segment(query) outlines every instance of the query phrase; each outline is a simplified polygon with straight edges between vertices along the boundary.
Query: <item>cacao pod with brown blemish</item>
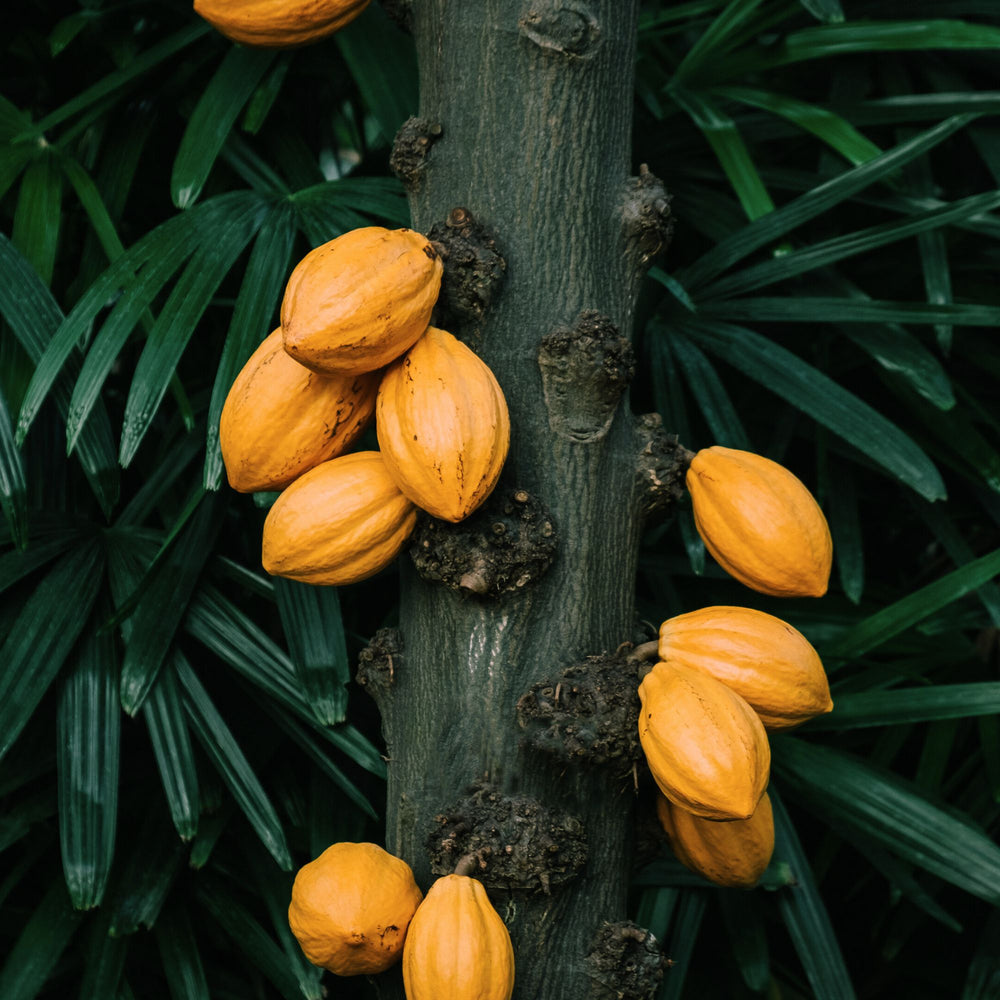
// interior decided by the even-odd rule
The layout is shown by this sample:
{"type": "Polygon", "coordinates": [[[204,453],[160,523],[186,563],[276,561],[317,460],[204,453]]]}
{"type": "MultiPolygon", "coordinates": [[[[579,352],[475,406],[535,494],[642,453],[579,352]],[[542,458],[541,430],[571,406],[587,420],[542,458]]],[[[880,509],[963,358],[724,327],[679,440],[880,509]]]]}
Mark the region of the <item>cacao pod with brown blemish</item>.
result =
{"type": "Polygon", "coordinates": [[[402,970],[407,1000],[510,1000],[514,983],[514,956],[509,934],[503,921],[492,905],[482,884],[476,879],[464,875],[450,874],[437,879],[430,888],[411,922],[404,948],[402,970]]]}
{"type": "Polygon", "coordinates": [[[639,684],[640,711],[638,736],[650,771],[662,793],[673,803],[698,816],[709,819],[747,819],[753,814],[767,786],[770,768],[770,747],[761,720],[747,702],[718,679],[691,668],[658,662],[639,684]]]}
{"type": "Polygon", "coordinates": [[[815,716],[829,712],[833,707],[828,680],[820,657],[805,637],[787,622],[761,611],[736,606],[712,606],[673,617],[660,625],[658,651],[660,660],[701,671],[723,682],[748,702],[768,729],[792,728],[815,716]]]}
{"type": "Polygon", "coordinates": [[[276,329],[265,339],[248,360],[231,387],[222,410],[219,428],[220,445],[229,483],[238,492],[280,490],[308,470],[346,451],[358,438],[373,415],[379,374],[321,376],[298,364],[283,349],[281,329],[276,329]]]}
{"type": "Polygon", "coordinates": [[[391,230],[380,227],[365,227],[348,232],[312,250],[296,265],[287,283],[281,307],[281,322],[285,350],[303,365],[322,374],[356,374],[380,369],[408,350],[427,328],[440,288],[443,266],[437,251],[424,236],[410,229],[391,230]]]}
{"type": "Polygon", "coordinates": [[[345,585],[368,578],[388,566],[401,550],[415,527],[417,513],[413,503],[402,494],[388,473],[379,452],[365,451],[345,455],[325,462],[299,477],[277,498],[268,514],[263,529],[262,566],[270,574],[318,585],[345,585]]]}
{"type": "Polygon", "coordinates": [[[370,975],[385,971],[401,958],[408,927],[422,897],[410,867],[375,844],[343,842],[331,845],[317,858],[300,869],[294,880],[288,914],[289,924],[308,961],[341,976],[370,975]]]}
{"type": "Polygon", "coordinates": [[[509,449],[510,423],[505,397],[492,371],[472,350],[448,332],[430,327],[409,351],[386,369],[379,388],[376,405],[376,426],[380,448],[390,473],[401,490],[417,505],[441,520],[459,522],[484,503],[496,485],[509,449]]]}
{"type": "Polygon", "coordinates": [[[774,596],[821,596],[826,593],[832,561],[832,540],[825,516],[810,492],[789,470],[769,459],[745,451],[715,446],[696,452],[685,477],[691,498],[695,523],[706,548],[726,572],[750,588],[774,596]]]}

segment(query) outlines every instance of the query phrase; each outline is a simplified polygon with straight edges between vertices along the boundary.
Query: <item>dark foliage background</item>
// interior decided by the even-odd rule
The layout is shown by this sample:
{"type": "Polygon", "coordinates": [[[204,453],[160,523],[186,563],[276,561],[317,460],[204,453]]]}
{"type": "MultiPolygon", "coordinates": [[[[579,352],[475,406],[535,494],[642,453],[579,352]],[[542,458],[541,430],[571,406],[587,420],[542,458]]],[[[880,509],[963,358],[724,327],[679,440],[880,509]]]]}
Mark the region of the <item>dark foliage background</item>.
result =
{"type": "MultiPolygon", "coordinates": [[[[377,713],[350,678],[360,648],[393,616],[394,573],[337,592],[268,579],[259,568],[260,525],[270,498],[237,496],[225,485],[215,428],[224,395],[244,360],[273,326],[288,271],[309,248],[357,225],[407,223],[407,204],[387,165],[392,135],[417,104],[411,40],[375,5],[335,38],[291,52],[233,47],[178,0],[40,0],[8,14],[0,85],[0,683],[0,996],[105,998],[366,996],[367,984],[326,981],[302,957],[284,919],[293,870],[335,839],[381,839],[382,765],[377,713]]],[[[835,534],[835,581],[823,601],[773,601],[740,588],[708,561],[685,508],[647,533],[637,594],[647,624],[708,604],[751,604],[789,619],[819,648],[832,678],[835,712],[773,742],[778,848],[762,887],[749,893],[712,889],[660,852],[635,873],[635,918],[658,934],[674,963],[660,996],[993,998],[1000,994],[1000,852],[993,841],[1000,812],[1000,406],[1000,214],[1000,17],[991,1],[647,0],[642,9],[636,88],[635,166],[646,162],[672,191],[676,238],[643,289],[636,340],[644,360],[631,399],[636,411],[657,409],[687,447],[742,446],[783,461],[817,492],[835,534]]]]}

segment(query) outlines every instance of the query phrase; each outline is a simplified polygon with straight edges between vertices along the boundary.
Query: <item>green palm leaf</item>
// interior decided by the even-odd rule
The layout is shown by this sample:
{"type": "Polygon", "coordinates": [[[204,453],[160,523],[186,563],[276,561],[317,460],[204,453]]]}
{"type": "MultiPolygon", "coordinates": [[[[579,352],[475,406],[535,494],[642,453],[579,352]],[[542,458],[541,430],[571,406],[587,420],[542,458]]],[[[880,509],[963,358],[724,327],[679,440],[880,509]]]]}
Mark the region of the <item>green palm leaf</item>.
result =
{"type": "Polygon", "coordinates": [[[773,738],[777,774],[811,810],[849,839],[853,831],[902,858],[997,906],[1000,901],[1000,848],[965,816],[931,799],[922,789],[894,774],[848,754],[792,737],[773,738]]]}
{"type": "Polygon", "coordinates": [[[27,600],[0,649],[0,759],[10,749],[62,667],[87,621],[101,585],[104,553],[96,539],[79,545],[55,564],[27,600]],[[73,600],[67,600],[67,594],[73,594],[73,600]]]}
{"type": "Polygon", "coordinates": [[[716,321],[684,320],[677,325],[695,341],[793,405],[861,451],[868,457],[927,499],[942,499],[945,495],[944,485],[939,473],[924,452],[896,426],[848,391],[780,345],[746,328],[716,321]]]}
{"type": "Polygon", "coordinates": [[[190,117],[175,158],[171,180],[171,195],[174,205],[185,210],[197,200],[225,141],[243,108],[278,54],[274,50],[235,46],[229,49],[202,94],[190,117]]]}
{"type": "Polygon", "coordinates": [[[83,910],[98,906],[103,898],[113,860],[118,808],[120,710],[117,697],[118,675],[117,652],[112,634],[94,631],[83,638],[78,662],[63,684],[57,711],[59,812],[60,834],[64,872],[73,907],[83,910]]]}

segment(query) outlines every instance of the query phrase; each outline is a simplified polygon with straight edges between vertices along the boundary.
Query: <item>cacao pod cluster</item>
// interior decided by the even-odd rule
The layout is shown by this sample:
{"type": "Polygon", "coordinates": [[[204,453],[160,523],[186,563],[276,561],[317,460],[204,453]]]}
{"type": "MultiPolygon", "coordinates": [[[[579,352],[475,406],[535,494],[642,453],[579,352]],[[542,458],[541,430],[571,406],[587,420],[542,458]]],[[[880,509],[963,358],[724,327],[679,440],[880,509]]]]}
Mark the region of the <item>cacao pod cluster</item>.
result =
{"type": "Polygon", "coordinates": [[[491,370],[473,351],[448,332],[429,325],[441,286],[443,263],[431,242],[413,230],[363,227],[313,249],[292,270],[281,305],[281,326],[270,334],[249,359],[229,390],[220,418],[220,443],[229,484],[239,492],[280,491],[263,528],[262,561],[266,572],[317,585],[342,585],[362,580],[385,568],[398,555],[415,526],[418,507],[443,520],[459,522],[480,506],[496,485],[509,448],[510,424],[505,397],[491,370]],[[374,416],[379,450],[350,451],[374,416]]]}
{"type": "Polygon", "coordinates": [[[639,739],[659,792],[657,815],[679,861],[719,885],[748,888],[757,883],[770,861],[774,845],[774,825],[767,790],[770,767],[768,731],[791,728],[834,707],[822,661],[808,640],[792,626],[771,614],[743,607],[715,606],[673,617],[660,625],[656,663],[640,683],[639,739]]]}
{"type": "Polygon", "coordinates": [[[438,878],[423,897],[408,864],[371,843],[336,843],[298,871],[293,884],[288,914],[290,927],[309,961],[341,976],[370,975],[385,971],[401,959],[404,987],[407,1000],[510,1000],[514,982],[514,955],[508,931],[479,880],[455,873],[438,878]]]}

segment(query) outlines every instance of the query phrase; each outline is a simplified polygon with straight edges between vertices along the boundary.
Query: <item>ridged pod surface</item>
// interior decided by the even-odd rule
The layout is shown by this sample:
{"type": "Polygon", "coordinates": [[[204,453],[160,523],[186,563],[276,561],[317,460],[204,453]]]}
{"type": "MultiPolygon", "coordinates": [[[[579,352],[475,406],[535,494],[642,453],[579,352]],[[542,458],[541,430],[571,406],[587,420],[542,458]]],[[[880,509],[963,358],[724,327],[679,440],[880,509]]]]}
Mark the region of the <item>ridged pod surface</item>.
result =
{"type": "Polygon", "coordinates": [[[307,959],[311,962],[341,976],[368,975],[384,971],[401,958],[408,927],[422,897],[409,865],[374,844],[345,842],[331,845],[317,858],[300,869],[294,880],[288,914],[289,924],[307,959]]]}
{"type": "Polygon", "coordinates": [[[408,1000],[510,1000],[514,983],[514,955],[507,928],[488,899],[485,889],[477,879],[452,873],[434,881],[411,923],[404,948],[402,968],[404,987],[408,1000]]]}
{"type": "Polygon", "coordinates": [[[765,792],[752,816],[745,820],[719,821],[699,818],[674,805],[661,794],[657,799],[657,815],[676,856],[686,867],[718,885],[736,888],[750,888],[756,885],[769,863],[774,849],[774,824],[770,799],[765,792]]]}
{"type": "Polygon", "coordinates": [[[220,444],[229,483],[236,491],[251,492],[282,489],[309,469],[346,451],[363,431],[374,412],[379,374],[320,376],[295,361],[284,351],[280,327],[271,333],[252,354],[231,387],[222,410],[219,428],[220,444]]]}
{"type": "Polygon", "coordinates": [[[660,790],[671,802],[702,818],[720,820],[747,819],[753,814],[768,784],[770,765],[770,747],[761,720],[745,700],[720,681],[698,670],[659,662],[640,684],[639,740],[651,772],[660,790]]]}
{"type": "Polygon", "coordinates": [[[691,497],[696,527],[709,552],[730,575],[754,590],[774,596],[821,596],[826,593],[832,561],[832,543],[827,521],[815,499],[801,481],[780,464],[749,452],[716,446],[697,452],[686,474],[686,484],[691,497]]]}
{"type": "Polygon", "coordinates": [[[827,676],[819,656],[805,637],[793,627],[779,618],[754,609],[732,606],[713,606],[676,616],[662,623],[659,632],[659,658],[663,661],[701,671],[723,682],[748,702],[768,729],[792,728],[815,716],[829,712],[833,707],[827,676]]]}
{"type": "Polygon", "coordinates": [[[412,348],[386,370],[377,394],[376,423],[379,445],[390,472],[400,489],[416,504],[438,518],[457,523],[478,508],[494,489],[508,452],[511,426],[505,397],[491,370],[473,351],[448,332],[430,326],[412,348]]]}
{"type": "Polygon", "coordinates": [[[276,48],[294,47],[317,41],[334,33],[355,18],[367,7],[370,0],[194,0],[194,10],[221,33],[233,41],[255,47],[276,48]]]}
{"type": "Polygon", "coordinates": [[[304,366],[323,374],[356,374],[382,368],[409,349],[427,327],[439,293],[443,267],[436,250],[424,236],[410,229],[389,230],[381,227],[364,227],[347,233],[312,250],[296,265],[287,283],[281,307],[281,321],[285,350],[304,366]]]}
{"type": "Polygon", "coordinates": [[[344,585],[363,580],[384,568],[397,556],[416,524],[416,509],[391,479],[379,452],[366,451],[349,454],[325,462],[299,477],[278,497],[269,512],[263,528],[262,563],[267,573],[318,585],[344,585]]]}

